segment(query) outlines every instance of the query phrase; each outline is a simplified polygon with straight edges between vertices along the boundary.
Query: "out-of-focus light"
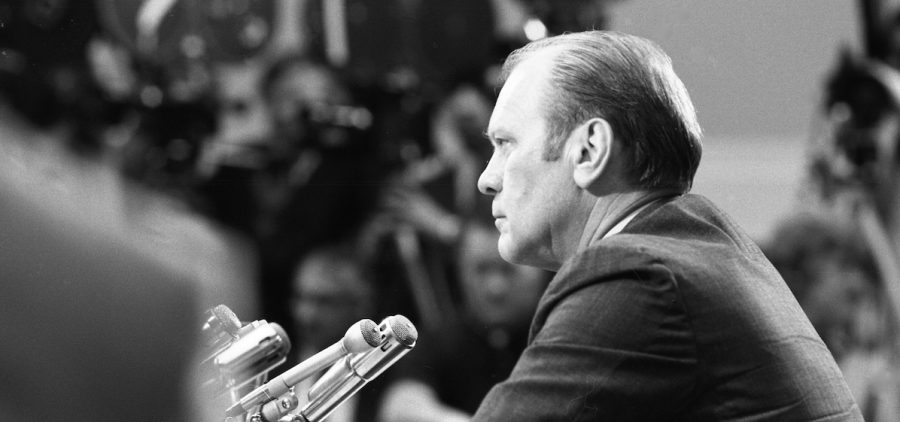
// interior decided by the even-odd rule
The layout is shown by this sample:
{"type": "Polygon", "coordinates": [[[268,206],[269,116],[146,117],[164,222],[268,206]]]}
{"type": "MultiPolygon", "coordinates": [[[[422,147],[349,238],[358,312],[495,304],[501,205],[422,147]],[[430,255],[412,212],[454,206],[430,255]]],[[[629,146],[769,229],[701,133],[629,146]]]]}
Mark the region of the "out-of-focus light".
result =
{"type": "Polygon", "coordinates": [[[153,108],[157,107],[162,103],[163,97],[163,93],[158,87],[150,85],[145,87],[141,90],[140,97],[141,101],[145,106],[149,108],[153,108]]]}
{"type": "Polygon", "coordinates": [[[257,16],[254,16],[249,18],[240,31],[239,39],[244,47],[255,48],[260,46],[265,42],[270,30],[268,25],[265,20],[257,16]]]}
{"type": "Polygon", "coordinates": [[[199,36],[195,34],[189,34],[182,38],[180,47],[185,56],[193,59],[200,58],[205,52],[206,48],[205,41],[199,36]]]}
{"type": "Polygon", "coordinates": [[[524,25],[523,29],[527,38],[531,41],[533,41],[547,37],[548,32],[546,26],[538,19],[531,18],[524,25]]]}

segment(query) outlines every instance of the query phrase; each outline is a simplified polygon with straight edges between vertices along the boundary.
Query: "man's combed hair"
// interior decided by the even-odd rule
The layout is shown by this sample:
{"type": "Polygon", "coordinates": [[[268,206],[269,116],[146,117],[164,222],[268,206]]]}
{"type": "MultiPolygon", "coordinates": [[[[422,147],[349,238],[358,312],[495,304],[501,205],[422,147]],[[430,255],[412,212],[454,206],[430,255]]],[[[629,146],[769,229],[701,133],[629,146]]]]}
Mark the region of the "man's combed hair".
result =
{"type": "Polygon", "coordinates": [[[636,36],[610,31],[589,31],[559,35],[533,42],[513,52],[504,63],[502,74],[504,81],[517,65],[540,51],[553,51],[550,88],[546,95],[545,107],[550,136],[543,158],[553,161],[560,157],[564,141],[576,127],[591,118],[600,117],[609,122],[615,136],[632,162],[632,180],[641,187],[651,189],[674,188],[686,193],[690,188],[701,157],[701,130],[688,92],[672,68],[671,59],[653,42],[636,36]]]}

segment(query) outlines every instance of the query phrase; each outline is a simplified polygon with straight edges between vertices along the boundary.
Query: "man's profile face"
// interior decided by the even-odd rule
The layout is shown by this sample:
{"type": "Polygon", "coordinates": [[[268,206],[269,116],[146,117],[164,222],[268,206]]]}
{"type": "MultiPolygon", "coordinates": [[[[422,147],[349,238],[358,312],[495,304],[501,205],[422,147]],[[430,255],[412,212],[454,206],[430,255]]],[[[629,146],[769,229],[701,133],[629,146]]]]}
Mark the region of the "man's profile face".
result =
{"type": "Polygon", "coordinates": [[[501,90],[486,133],[494,146],[494,152],[478,183],[480,192],[494,196],[492,210],[500,236],[498,246],[501,256],[509,262],[557,270],[563,258],[559,253],[560,244],[578,241],[568,238],[571,212],[577,190],[572,177],[573,166],[564,158],[550,162],[541,159],[549,137],[544,107],[553,105],[547,103],[544,93],[548,84],[546,80],[549,74],[544,54],[522,61],[513,71],[501,90]]]}

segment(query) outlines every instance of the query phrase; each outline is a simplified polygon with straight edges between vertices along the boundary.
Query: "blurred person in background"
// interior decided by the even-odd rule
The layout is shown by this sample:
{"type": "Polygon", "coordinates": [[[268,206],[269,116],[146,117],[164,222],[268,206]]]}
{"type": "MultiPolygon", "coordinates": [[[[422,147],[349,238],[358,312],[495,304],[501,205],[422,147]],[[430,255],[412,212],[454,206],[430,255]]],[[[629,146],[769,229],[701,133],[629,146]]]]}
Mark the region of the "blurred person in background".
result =
{"type": "MultiPolygon", "coordinates": [[[[5,101],[0,101],[0,277],[0,379],[0,420],[183,421],[194,412],[188,388],[188,374],[197,334],[200,294],[199,284],[191,273],[162,258],[156,249],[161,243],[141,236],[127,225],[105,185],[114,176],[95,161],[74,153],[52,132],[33,126],[5,101]]],[[[141,192],[126,184],[120,194],[139,196],[141,192]]]]}
{"type": "MultiPolygon", "coordinates": [[[[308,203],[309,199],[353,200],[352,195],[362,195],[359,190],[368,189],[352,183],[361,184],[372,180],[365,180],[365,171],[375,165],[364,160],[366,153],[374,150],[365,132],[372,123],[371,113],[356,102],[348,85],[337,70],[315,59],[301,56],[287,56],[273,62],[263,75],[260,88],[272,123],[272,134],[263,146],[266,161],[254,185],[261,210],[257,230],[262,237],[271,236],[287,223],[282,220],[301,218],[305,208],[298,202],[308,203]],[[328,183],[334,193],[321,198],[303,198],[303,188],[312,189],[315,183],[328,183]],[[325,172],[331,179],[315,180],[325,172]]],[[[322,210],[316,215],[322,217],[328,216],[339,209],[336,203],[318,201],[322,210]]],[[[296,233],[292,236],[316,237],[320,235],[296,233]]],[[[319,230],[334,229],[333,224],[319,230]]]]}
{"type": "MultiPolygon", "coordinates": [[[[226,300],[240,310],[256,306],[252,296],[244,289],[242,251],[168,195],[191,191],[191,177],[177,177],[193,170],[183,143],[198,141],[209,132],[206,110],[165,108],[175,90],[165,91],[155,84],[168,82],[136,71],[133,53],[97,26],[96,2],[43,2],[1,1],[0,6],[0,116],[0,222],[5,247],[0,247],[3,284],[0,293],[5,337],[0,372],[9,383],[0,400],[0,420],[119,420],[178,421],[191,419],[196,409],[186,384],[199,324],[199,308],[226,300]],[[115,154],[114,161],[124,165],[140,163],[127,181],[103,159],[115,154]],[[162,143],[154,154],[129,148],[156,139],[162,143]],[[148,193],[146,186],[173,188],[148,193]]],[[[176,64],[168,62],[154,70],[175,72],[176,64]]]]}
{"type": "Polygon", "coordinates": [[[768,241],[764,251],[797,298],[801,306],[837,361],[867,420],[872,421],[897,420],[887,415],[900,416],[897,398],[890,395],[897,389],[888,384],[894,360],[890,335],[885,335],[892,329],[886,299],[882,292],[880,277],[868,248],[858,232],[831,219],[811,214],[801,214],[784,220],[776,229],[768,241]]]}
{"type": "Polygon", "coordinates": [[[211,216],[247,234],[253,240],[258,258],[258,282],[263,307],[268,319],[285,322],[286,328],[291,325],[289,304],[283,293],[290,290],[293,265],[303,254],[323,243],[356,232],[371,209],[376,193],[378,161],[371,159],[377,145],[371,142],[366,131],[371,122],[366,110],[355,102],[350,88],[335,69],[320,61],[305,56],[290,55],[277,58],[266,65],[252,86],[260,94],[267,128],[262,139],[245,140],[241,145],[218,145],[223,149],[201,190],[211,216]]]}
{"type": "Polygon", "coordinates": [[[880,288],[876,268],[862,239],[846,227],[813,215],[805,214],[786,219],[774,230],[775,235],[767,242],[764,251],[785,281],[839,364],[856,348],[874,349],[881,340],[877,334],[883,330],[885,305],[878,293],[880,288]]]}
{"type": "Polygon", "coordinates": [[[548,273],[537,268],[514,265],[503,261],[496,249],[498,235],[492,227],[476,220],[469,220],[464,226],[455,251],[456,276],[455,281],[458,288],[457,312],[442,327],[422,334],[423,341],[392,370],[393,383],[387,388],[380,414],[383,422],[422,421],[462,421],[469,420],[484,396],[491,387],[508,376],[525,345],[529,324],[538,300],[550,278],[548,273]]]}
{"type": "Polygon", "coordinates": [[[825,81],[821,107],[808,154],[809,165],[804,195],[797,208],[827,221],[829,227],[815,219],[797,223],[807,231],[802,236],[790,229],[776,239],[784,239],[787,246],[771,245],[772,252],[785,259],[786,270],[810,288],[797,292],[811,318],[838,358],[850,386],[869,421],[892,421],[900,419],[900,375],[898,334],[900,301],[900,255],[896,251],[900,234],[900,164],[900,73],[898,69],[900,22],[897,6],[881,0],[864,0],[859,3],[863,35],[861,52],[844,47],[834,68],[825,81]]]}

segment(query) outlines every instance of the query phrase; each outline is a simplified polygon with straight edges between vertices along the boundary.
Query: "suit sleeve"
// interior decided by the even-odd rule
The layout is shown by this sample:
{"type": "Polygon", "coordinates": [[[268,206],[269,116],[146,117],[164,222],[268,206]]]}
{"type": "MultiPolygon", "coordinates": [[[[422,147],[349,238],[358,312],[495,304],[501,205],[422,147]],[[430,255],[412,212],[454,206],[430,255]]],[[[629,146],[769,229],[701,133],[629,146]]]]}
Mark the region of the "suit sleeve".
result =
{"type": "Polygon", "coordinates": [[[695,384],[697,362],[695,345],[689,319],[680,298],[676,281],[668,270],[660,266],[651,266],[645,269],[627,271],[599,279],[557,279],[545,296],[535,318],[536,333],[508,379],[493,388],[482,403],[473,421],[524,420],[560,420],[571,421],[604,420],[655,420],[677,414],[695,384]]]}

